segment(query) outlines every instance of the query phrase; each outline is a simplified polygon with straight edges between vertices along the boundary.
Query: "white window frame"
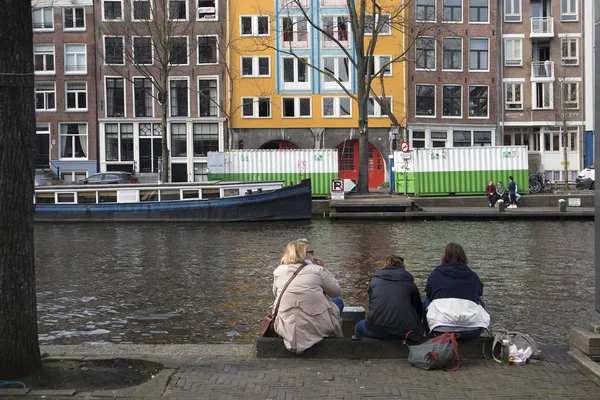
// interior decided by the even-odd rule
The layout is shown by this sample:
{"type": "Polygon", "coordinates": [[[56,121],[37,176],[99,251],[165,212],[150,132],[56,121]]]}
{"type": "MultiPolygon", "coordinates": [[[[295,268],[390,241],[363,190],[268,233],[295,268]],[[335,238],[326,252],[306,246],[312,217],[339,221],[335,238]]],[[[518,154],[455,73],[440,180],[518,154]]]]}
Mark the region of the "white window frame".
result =
{"type": "Polygon", "coordinates": [[[580,78],[566,78],[561,80],[561,98],[562,106],[563,110],[579,110],[580,106],[579,102],[580,86],[580,78]],[[569,95],[573,95],[573,88],[575,92],[575,101],[567,101],[565,98],[565,87],[567,87],[570,89],[567,89],[569,95]]]}
{"type": "Polygon", "coordinates": [[[390,62],[386,68],[383,72],[382,76],[386,77],[393,76],[393,71],[392,69],[393,63],[391,63],[392,57],[391,55],[376,55],[374,56],[373,57],[373,64],[374,76],[378,76],[377,74],[381,69],[383,65],[389,62],[390,62]],[[382,58],[385,58],[386,60],[382,62],[382,58]]]}
{"type": "Polygon", "coordinates": [[[503,12],[504,16],[504,22],[509,23],[518,23],[522,22],[522,0],[504,0],[503,12]],[[514,9],[515,2],[518,2],[518,10],[514,9]]]}
{"type": "Polygon", "coordinates": [[[87,82],[83,81],[65,81],[65,112],[78,112],[87,111],[89,102],[88,95],[88,87],[87,82]],[[75,94],[75,102],[77,106],[73,108],[68,108],[68,94],[75,94]],[[79,103],[78,98],[81,93],[85,93],[85,108],[79,107],[79,103]],[[69,84],[85,84],[85,89],[69,89],[69,84]]]}
{"type": "Polygon", "coordinates": [[[152,0],[131,0],[131,17],[132,21],[136,22],[143,21],[152,21],[153,19],[153,4],[152,0]],[[148,19],[138,19],[134,18],[134,3],[136,3],[137,2],[145,2],[149,3],[150,10],[150,14],[148,19]]]}
{"type": "Polygon", "coordinates": [[[301,61],[296,57],[282,57],[281,62],[281,85],[284,90],[311,90],[311,69],[309,66],[310,62],[310,58],[306,57],[299,57],[306,60],[305,68],[306,82],[300,82],[298,76],[299,72],[299,68],[301,61]],[[288,60],[292,60],[293,64],[293,68],[294,82],[285,82],[285,66],[284,68],[286,58],[288,60]]]}
{"type": "Polygon", "coordinates": [[[242,118],[250,118],[263,119],[272,118],[272,112],[273,114],[272,105],[272,99],[269,97],[242,97],[241,100],[242,118]],[[269,106],[269,116],[259,116],[259,100],[264,99],[268,100],[269,106]],[[253,107],[253,115],[244,115],[244,100],[251,99],[253,107]]]}
{"type": "Polygon", "coordinates": [[[312,118],[312,97],[301,97],[283,96],[281,99],[281,118],[285,119],[292,118],[312,118]],[[294,102],[294,116],[284,116],[284,100],[290,100],[291,98],[294,102]],[[301,100],[309,100],[309,115],[301,115],[300,112],[301,109],[300,104],[301,100]]]}
{"type": "Polygon", "coordinates": [[[310,47],[311,34],[310,25],[307,20],[304,19],[304,17],[292,15],[283,15],[280,19],[281,42],[283,47],[298,48],[306,48],[310,47]],[[292,41],[283,40],[288,31],[284,30],[284,19],[291,19],[292,26],[295,30],[292,30],[292,41]],[[296,30],[298,23],[302,23],[306,24],[306,30],[296,30]],[[303,34],[306,40],[298,40],[299,32],[303,32],[303,34]]]}
{"type": "Polygon", "coordinates": [[[168,49],[167,50],[168,64],[174,66],[186,66],[190,65],[190,60],[189,62],[190,56],[189,37],[186,35],[183,36],[172,36],[168,38],[171,39],[185,39],[186,58],[186,62],[184,63],[179,63],[173,64],[170,62],[171,58],[170,50],[171,50],[167,44],[168,49]]]}
{"type": "Polygon", "coordinates": [[[437,100],[437,88],[435,84],[426,83],[422,83],[422,84],[417,83],[416,85],[415,83],[415,116],[418,118],[436,118],[437,100]],[[433,100],[433,114],[429,115],[425,114],[418,114],[417,111],[418,109],[416,105],[418,104],[417,98],[418,92],[417,87],[420,86],[432,86],[434,90],[433,93],[434,93],[433,100]]]}
{"type": "MultiPolygon", "coordinates": [[[[334,64],[334,71],[333,75],[339,80],[340,63],[343,63],[343,60],[348,60],[348,81],[340,81],[345,88],[350,88],[353,78],[352,72],[353,70],[350,60],[344,56],[335,56],[329,57],[322,57],[322,64],[324,69],[325,63],[325,59],[335,59],[334,64]]],[[[337,81],[327,82],[325,79],[323,76],[323,90],[342,90],[339,85],[337,81]]]]}
{"type": "Polygon", "coordinates": [[[125,52],[125,37],[123,36],[109,35],[103,37],[103,50],[104,58],[103,56],[104,65],[121,65],[121,66],[125,65],[126,61],[125,52]],[[107,47],[106,42],[108,38],[120,38],[121,40],[121,45],[123,50],[122,53],[122,62],[120,63],[109,63],[107,59],[107,47]]]}
{"type": "Polygon", "coordinates": [[[260,77],[271,77],[271,57],[267,56],[241,56],[240,59],[240,76],[243,78],[247,78],[251,77],[255,78],[260,77]],[[259,67],[260,59],[268,59],[269,71],[267,75],[261,75],[259,67]],[[252,74],[244,74],[243,64],[245,59],[250,59],[252,64],[252,74]]]}
{"type": "MultiPolygon", "coordinates": [[[[416,0],[415,9],[415,20],[419,22],[435,22],[437,18],[436,11],[437,6],[436,1],[437,0],[428,0],[433,3],[433,13],[430,15],[428,14],[424,16],[428,17],[426,16],[431,16],[431,19],[420,19],[418,18],[419,14],[418,10],[419,8],[419,0],[416,0]]],[[[429,5],[424,5],[427,7],[431,7],[431,5],[427,4],[429,5]]],[[[428,1],[426,0],[420,0],[423,1],[428,1]]]]}
{"type": "MultiPolygon", "coordinates": [[[[58,156],[59,160],[71,160],[76,159],[83,160],[88,159],[89,149],[89,132],[88,127],[89,127],[87,122],[78,122],[74,121],[70,122],[59,123],[58,130],[58,156]],[[85,150],[86,154],[85,157],[76,157],[73,150],[73,156],[69,157],[64,157],[61,155],[62,151],[62,143],[64,139],[69,136],[85,136],[87,145],[85,150]],[[64,125],[83,125],[86,127],[86,131],[85,135],[65,135],[61,133],[62,129],[60,128],[64,125]]],[[[74,141],[74,138],[70,139],[74,141]]],[[[74,146],[72,148],[74,151],[74,146]]]]}
{"type": "Polygon", "coordinates": [[[469,72],[489,72],[490,70],[490,39],[486,37],[470,37],[469,40],[469,49],[468,62],[469,72]],[[487,42],[487,69],[471,69],[471,41],[473,40],[486,40],[487,42]]]}
{"type": "Polygon", "coordinates": [[[579,0],[560,0],[560,22],[579,22],[578,11],[578,6],[579,0]]]}
{"type": "Polygon", "coordinates": [[[35,100],[36,112],[43,112],[56,111],[56,86],[55,82],[51,81],[35,81],[35,96],[36,96],[35,100]],[[44,108],[37,108],[37,94],[43,94],[44,98],[44,108]],[[38,84],[47,84],[52,85],[52,90],[38,90],[38,84]],[[54,98],[54,107],[50,108],[48,106],[48,102],[49,104],[48,98],[51,93],[54,98]]]}
{"type": "Polygon", "coordinates": [[[65,75],[87,75],[87,47],[85,43],[64,43],[64,65],[65,75]],[[68,51],[68,46],[82,46],[84,50],[83,53],[78,51],[76,52],[68,51]],[[68,69],[67,62],[69,56],[73,56],[75,63],[73,69],[71,70],[68,69]],[[79,65],[76,59],[83,55],[84,65],[79,65]]]}
{"type": "Polygon", "coordinates": [[[463,117],[463,108],[464,90],[463,85],[457,84],[446,84],[442,85],[442,91],[441,95],[442,99],[441,112],[442,118],[447,119],[462,119],[463,117]],[[460,87],[460,104],[459,109],[460,113],[458,116],[448,115],[444,115],[444,88],[447,87],[460,87]]]}
{"type": "Polygon", "coordinates": [[[37,43],[33,45],[34,51],[34,69],[35,67],[35,56],[42,56],[43,60],[42,64],[44,69],[35,71],[35,75],[56,75],[56,60],[55,49],[54,44],[48,43],[37,43]],[[52,69],[47,69],[47,56],[52,55],[52,69]],[[38,50],[43,46],[48,46],[48,49],[38,50]],[[49,51],[50,46],[52,50],[49,51]]]}
{"type": "MultiPolygon", "coordinates": [[[[392,15],[390,14],[384,13],[380,16],[385,16],[389,22],[385,23],[382,27],[382,29],[377,36],[392,36],[392,15]]],[[[366,13],[365,19],[369,18],[374,18],[374,22],[372,26],[373,29],[378,26],[379,22],[379,14],[375,14],[375,15],[366,13]]],[[[368,22],[365,20],[365,31],[364,36],[371,36],[374,34],[371,32],[367,32],[367,26],[368,22]]]]}
{"type": "Polygon", "coordinates": [[[579,37],[567,36],[561,38],[561,66],[579,66],[579,49],[580,47],[579,42],[579,37]],[[569,51],[569,56],[563,56],[563,48],[567,42],[567,48],[569,51]],[[571,52],[571,46],[572,42],[575,42],[575,56],[571,52]],[[576,61],[574,62],[566,62],[568,61],[576,61]]]}
{"type": "MultiPolygon", "coordinates": [[[[554,109],[554,87],[553,82],[531,82],[532,90],[531,92],[532,96],[532,110],[550,110],[554,109]],[[549,107],[537,107],[537,84],[540,83],[544,88],[544,85],[548,85],[549,90],[547,95],[549,102],[549,107]]],[[[546,98],[546,96],[543,97],[546,98]]]]}
{"type": "Polygon", "coordinates": [[[191,102],[189,78],[188,76],[176,76],[174,77],[169,77],[168,82],[168,99],[169,117],[174,118],[189,118],[191,115],[191,102]],[[186,115],[179,115],[173,116],[172,112],[171,83],[174,81],[185,81],[187,90],[186,96],[187,98],[187,111],[186,115]]]}
{"type": "Polygon", "coordinates": [[[125,78],[121,76],[104,76],[104,90],[105,118],[124,118],[127,114],[126,115],[127,101],[127,95],[126,90],[127,86],[125,82],[125,78]],[[107,80],[109,79],[119,79],[123,80],[123,116],[108,116],[108,95],[107,80]]]}
{"type": "Polygon", "coordinates": [[[86,11],[84,7],[65,7],[62,14],[63,18],[63,31],[67,31],[71,32],[78,31],[86,31],[86,11]],[[83,13],[83,27],[66,27],[66,17],[69,9],[73,15],[72,16],[73,24],[76,25],[76,10],[81,10],[83,13]]]}
{"type": "Polygon", "coordinates": [[[131,55],[132,61],[134,65],[153,65],[154,63],[154,44],[151,36],[132,36],[131,41],[132,51],[131,55]],[[149,63],[136,63],[135,40],[139,38],[149,38],[150,40],[150,56],[151,62],[149,63]]]}
{"type": "Polygon", "coordinates": [[[200,18],[200,13],[198,5],[198,0],[194,0],[195,6],[195,8],[196,20],[200,22],[209,21],[218,21],[219,15],[219,0],[214,0],[214,6],[215,10],[214,17],[208,17],[200,18]]]}
{"type": "Polygon", "coordinates": [[[441,0],[441,21],[444,23],[462,23],[464,18],[464,0],[460,0],[460,20],[448,20],[444,19],[444,9],[448,0],[441,0]]]}
{"type": "Polygon", "coordinates": [[[490,89],[489,85],[477,84],[473,84],[475,85],[468,85],[468,94],[467,92],[468,105],[467,114],[469,119],[489,119],[490,109],[490,89]],[[471,116],[470,113],[470,108],[471,110],[470,103],[471,103],[470,92],[472,87],[486,87],[487,89],[487,105],[486,109],[487,112],[485,116],[471,116]]]}
{"type": "Polygon", "coordinates": [[[102,13],[101,20],[104,21],[123,21],[124,19],[124,7],[123,0],[102,0],[102,13]],[[120,3],[121,5],[121,14],[120,18],[110,19],[106,19],[105,16],[105,4],[106,2],[115,3],[120,3]]]}
{"type": "MultiPolygon", "coordinates": [[[[437,65],[437,45],[436,41],[434,37],[426,36],[420,36],[416,38],[415,47],[415,70],[420,71],[436,71],[437,65]],[[419,47],[418,43],[421,39],[424,40],[428,40],[429,42],[434,44],[433,49],[433,68],[419,67],[417,62],[419,58],[419,47]]],[[[424,58],[426,64],[427,59],[424,58]]]]}
{"type": "Polygon", "coordinates": [[[46,16],[49,10],[51,27],[44,27],[38,28],[34,27],[33,30],[35,32],[49,32],[54,31],[54,11],[52,7],[42,7],[44,8],[39,8],[32,10],[32,25],[34,20],[34,14],[39,14],[39,19],[42,25],[48,22],[46,16]]]}
{"type": "Polygon", "coordinates": [[[338,96],[323,96],[322,99],[322,114],[323,118],[352,118],[352,100],[350,97],[338,96]],[[330,98],[332,101],[332,105],[333,115],[325,115],[325,101],[327,98],[328,102],[330,98]],[[344,99],[348,101],[349,115],[341,115],[341,108],[342,110],[341,101],[344,99]]]}
{"type": "Polygon", "coordinates": [[[441,64],[442,71],[452,71],[456,72],[463,71],[464,67],[464,42],[463,38],[459,37],[446,37],[442,38],[442,66],[441,64]],[[444,68],[444,40],[446,40],[447,39],[451,40],[450,39],[454,40],[459,39],[461,44],[460,53],[460,68],[458,69],[452,69],[444,68]]]}
{"type": "Polygon", "coordinates": [[[196,47],[195,49],[197,54],[197,58],[196,59],[197,65],[218,65],[219,63],[219,39],[218,35],[198,35],[196,38],[196,47]],[[202,37],[211,37],[215,38],[215,57],[216,59],[214,63],[200,63],[199,56],[199,39],[202,37]]]}
{"type": "Polygon", "coordinates": [[[486,0],[487,2],[487,20],[485,21],[471,21],[470,17],[471,15],[470,11],[471,9],[471,1],[473,0],[469,0],[468,9],[468,22],[471,24],[490,24],[490,0],[486,0]]]}
{"type": "Polygon", "coordinates": [[[155,113],[154,90],[155,90],[153,80],[151,77],[143,76],[133,76],[131,82],[133,102],[132,106],[133,108],[132,112],[135,118],[149,118],[154,117],[155,113]],[[148,79],[152,82],[150,88],[151,93],[150,98],[152,111],[150,116],[139,116],[139,117],[135,115],[136,111],[136,91],[135,80],[137,79],[148,79]]]}
{"type": "Polygon", "coordinates": [[[168,21],[188,21],[189,19],[189,4],[188,0],[167,0],[168,4],[167,5],[167,14],[166,16],[168,21]],[[170,16],[170,10],[172,1],[182,2],[185,6],[185,18],[183,19],[171,19],[170,16]]]}
{"type": "Polygon", "coordinates": [[[197,92],[198,96],[197,103],[197,114],[199,118],[214,118],[219,117],[220,113],[220,109],[219,105],[220,101],[219,93],[220,95],[219,84],[219,76],[211,76],[207,75],[205,76],[199,76],[197,80],[197,92]],[[211,104],[209,107],[212,112],[213,106],[216,110],[214,114],[215,115],[203,116],[200,113],[200,81],[216,81],[215,92],[215,96],[214,100],[211,95],[211,104]]]}
{"type": "Polygon", "coordinates": [[[504,36],[504,43],[505,49],[504,53],[505,55],[504,64],[506,67],[523,66],[523,53],[522,48],[523,42],[523,38],[519,37],[504,36]],[[509,52],[509,43],[511,43],[512,47],[509,52]]]}
{"type": "Polygon", "coordinates": [[[269,16],[265,15],[240,15],[240,36],[245,37],[259,36],[263,36],[267,37],[270,36],[270,20],[269,16]],[[242,20],[249,17],[251,26],[251,34],[243,34],[242,29],[243,24],[242,20]],[[267,33],[260,34],[258,31],[259,27],[259,18],[267,18],[267,33]]]}
{"type": "MultiPolygon", "coordinates": [[[[367,107],[367,112],[368,118],[388,118],[388,115],[381,113],[383,112],[381,107],[374,97],[369,97],[367,107]],[[369,107],[371,103],[373,106],[373,112],[371,115],[369,112],[369,107]]],[[[389,96],[385,96],[385,100],[386,98],[389,102],[390,106],[390,110],[393,114],[393,97],[389,96]]]]}
{"type": "Polygon", "coordinates": [[[522,81],[505,81],[505,110],[508,111],[523,110],[523,97],[524,99],[523,86],[524,86],[522,81]],[[520,100],[518,101],[514,100],[516,96],[518,86],[520,89],[520,100]],[[508,92],[512,92],[513,101],[508,100],[508,92]],[[510,108],[509,105],[515,106],[510,108]]]}
{"type": "MultiPolygon", "coordinates": [[[[327,14],[321,16],[321,26],[324,31],[326,26],[324,20],[326,18],[332,18],[332,29],[328,31],[331,36],[344,47],[346,48],[350,47],[351,39],[351,24],[350,19],[348,15],[331,15],[327,14]],[[340,39],[340,32],[343,32],[339,28],[340,18],[345,18],[347,23],[346,36],[346,40],[340,39]]],[[[340,46],[333,40],[326,36],[324,32],[321,32],[321,47],[325,49],[339,49],[340,46]]]]}

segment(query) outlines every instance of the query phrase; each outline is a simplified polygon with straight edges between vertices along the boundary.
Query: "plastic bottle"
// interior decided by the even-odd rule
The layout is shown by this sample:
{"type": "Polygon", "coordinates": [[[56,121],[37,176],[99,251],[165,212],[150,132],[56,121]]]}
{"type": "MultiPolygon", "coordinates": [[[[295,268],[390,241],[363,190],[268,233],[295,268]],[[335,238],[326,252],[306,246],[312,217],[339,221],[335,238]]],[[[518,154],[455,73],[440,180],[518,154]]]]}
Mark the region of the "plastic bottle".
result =
{"type": "Polygon", "coordinates": [[[510,355],[510,340],[506,339],[502,339],[502,355],[501,360],[503,364],[507,364],[507,365],[511,362],[509,361],[510,355]]]}

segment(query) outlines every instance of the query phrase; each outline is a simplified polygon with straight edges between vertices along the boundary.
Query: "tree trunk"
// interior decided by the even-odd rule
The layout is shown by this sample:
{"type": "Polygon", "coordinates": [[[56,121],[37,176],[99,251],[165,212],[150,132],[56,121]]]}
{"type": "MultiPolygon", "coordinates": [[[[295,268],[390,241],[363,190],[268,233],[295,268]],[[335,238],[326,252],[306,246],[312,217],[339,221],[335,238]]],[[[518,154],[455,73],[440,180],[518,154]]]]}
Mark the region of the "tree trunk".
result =
{"type": "Polygon", "coordinates": [[[33,229],[34,150],[35,124],[32,27],[30,1],[3,1],[3,10],[0,14],[0,97],[0,238],[0,335],[0,377],[7,379],[28,375],[41,367],[38,339],[35,288],[35,275],[33,229]]]}
{"type": "Polygon", "coordinates": [[[163,183],[169,183],[169,160],[170,156],[168,144],[167,125],[167,121],[169,102],[168,79],[168,71],[163,71],[161,78],[161,87],[163,92],[161,108],[162,108],[161,129],[162,175],[161,179],[163,183]]]}
{"type": "Polygon", "coordinates": [[[567,130],[565,125],[562,129],[563,129],[562,135],[563,153],[564,170],[563,171],[564,185],[564,189],[566,190],[570,189],[568,187],[568,135],[567,130]]]}

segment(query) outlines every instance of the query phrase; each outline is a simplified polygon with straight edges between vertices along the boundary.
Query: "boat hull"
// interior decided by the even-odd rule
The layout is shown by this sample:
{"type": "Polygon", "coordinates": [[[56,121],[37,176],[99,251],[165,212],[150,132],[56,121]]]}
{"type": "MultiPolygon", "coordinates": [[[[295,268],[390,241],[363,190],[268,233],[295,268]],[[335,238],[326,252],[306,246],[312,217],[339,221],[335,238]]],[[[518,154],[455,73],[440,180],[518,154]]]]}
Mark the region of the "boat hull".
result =
{"type": "Polygon", "coordinates": [[[242,196],[215,199],[132,203],[67,204],[36,204],[34,210],[34,218],[36,222],[86,222],[90,221],[141,222],[153,221],[218,222],[295,220],[310,219],[312,212],[311,186],[310,180],[306,180],[302,183],[267,192],[260,192],[242,196]]]}

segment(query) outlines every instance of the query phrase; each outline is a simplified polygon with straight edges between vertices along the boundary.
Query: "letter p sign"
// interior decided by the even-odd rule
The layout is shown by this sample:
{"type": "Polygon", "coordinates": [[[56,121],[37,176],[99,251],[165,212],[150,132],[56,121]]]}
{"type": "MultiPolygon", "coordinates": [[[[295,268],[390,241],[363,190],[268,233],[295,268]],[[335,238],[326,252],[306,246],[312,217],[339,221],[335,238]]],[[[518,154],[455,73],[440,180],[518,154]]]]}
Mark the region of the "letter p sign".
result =
{"type": "Polygon", "coordinates": [[[344,181],[341,179],[332,179],[331,184],[331,191],[334,192],[344,192],[344,181]]]}

